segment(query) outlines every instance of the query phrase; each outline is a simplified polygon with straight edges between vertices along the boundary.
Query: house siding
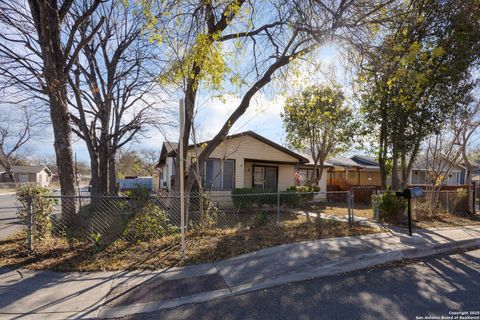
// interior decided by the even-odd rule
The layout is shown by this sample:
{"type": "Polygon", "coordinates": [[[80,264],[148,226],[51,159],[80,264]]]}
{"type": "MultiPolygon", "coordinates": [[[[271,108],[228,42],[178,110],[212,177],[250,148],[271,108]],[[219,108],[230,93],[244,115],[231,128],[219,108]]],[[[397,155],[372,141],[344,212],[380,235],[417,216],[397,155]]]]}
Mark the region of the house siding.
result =
{"type": "MultiPolygon", "coordinates": [[[[209,158],[231,159],[235,160],[235,188],[252,188],[252,170],[254,161],[265,161],[280,162],[297,163],[298,159],[285,153],[250,136],[241,136],[226,141],[220,144],[211,154],[209,158]],[[253,163],[249,161],[245,161],[245,159],[253,159],[253,163]]],[[[294,184],[295,165],[291,164],[287,165],[278,165],[279,169],[278,174],[278,186],[279,190],[284,190],[288,187],[294,184]]],[[[188,153],[190,159],[194,154],[194,150],[190,149],[188,153]]],[[[276,163],[271,165],[277,166],[276,163]]]]}

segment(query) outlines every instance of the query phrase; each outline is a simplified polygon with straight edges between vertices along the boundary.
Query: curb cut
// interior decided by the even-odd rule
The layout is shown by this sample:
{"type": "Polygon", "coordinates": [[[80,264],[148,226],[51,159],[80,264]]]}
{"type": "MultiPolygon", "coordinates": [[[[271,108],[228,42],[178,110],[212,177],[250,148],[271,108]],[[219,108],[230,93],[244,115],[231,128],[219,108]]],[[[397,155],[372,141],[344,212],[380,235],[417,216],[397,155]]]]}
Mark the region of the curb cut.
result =
{"type": "Polygon", "coordinates": [[[413,259],[426,257],[455,251],[461,249],[468,249],[480,246],[480,237],[477,238],[462,240],[440,244],[429,245],[425,248],[412,248],[381,252],[382,253],[366,254],[355,261],[332,263],[314,271],[284,274],[280,276],[255,283],[246,283],[225,289],[212,291],[159,302],[140,303],[127,306],[117,307],[109,309],[105,309],[102,305],[98,314],[100,318],[120,317],[138,313],[153,312],[177,307],[188,304],[201,303],[216,299],[235,296],[251,292],[293,283],[310,280],[317,278],[332,276],[342,273],[352,272],[379,265],[391,262],[396,262],[406,259],[413,259]]]}

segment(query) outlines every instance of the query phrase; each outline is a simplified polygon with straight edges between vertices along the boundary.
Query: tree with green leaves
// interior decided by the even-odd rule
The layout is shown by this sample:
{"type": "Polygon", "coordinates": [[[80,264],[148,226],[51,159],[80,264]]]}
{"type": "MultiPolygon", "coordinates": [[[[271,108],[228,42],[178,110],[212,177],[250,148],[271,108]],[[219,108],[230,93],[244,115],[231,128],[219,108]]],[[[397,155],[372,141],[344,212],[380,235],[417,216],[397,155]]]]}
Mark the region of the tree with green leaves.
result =
{"type": "Polygon", "coordinates": [[[298,150],[308,150],[314,162],[314,174],[307,184],[312,185],[318,182],[321,178],[324,168],[324,161],[329,157],[347,149],[351,144],[359,126],[355,119],[351,109],[344,105],[344,95],[340,88],[323,85],[309,87],[299,94],[287,99],[282,116],[287,134],[287,140],[291,147],[298,150]]]}
{"type": "Polygon", "coordinates": [[[428,0],[424,1],[413,0],[405,4],[411,9],[405,10],[386,26],[382,43],[371,50],[358,77],[361,84],[362,108],[368,128],[375,133],[375,137],[382,178],[382,185],[386,188],[386,165],[389,159],[392,164],[392,188],[396,189],[405,186],[413,164],[420,151],[422,142],[432,134],[437,133],[448,118],[461,105],[467,103],[470,98],[469,93],[473,85],[471,78],[471,69],[477,60],[480,47],[479,9],[474,0],[461,2],[428,0]]]}

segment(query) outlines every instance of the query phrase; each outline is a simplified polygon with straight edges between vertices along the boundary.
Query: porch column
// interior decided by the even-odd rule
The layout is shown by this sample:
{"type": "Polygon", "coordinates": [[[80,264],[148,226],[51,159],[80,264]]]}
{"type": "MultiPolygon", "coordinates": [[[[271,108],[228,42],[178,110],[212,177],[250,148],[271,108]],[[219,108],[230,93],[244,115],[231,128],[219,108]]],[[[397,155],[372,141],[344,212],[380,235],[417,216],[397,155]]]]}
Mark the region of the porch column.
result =
{"type": "Polygon", "coordinates": [[[243,188],[244,186],[244,176],[245,174],[244,169],[245,171],[244,159],[242,158],[238,159],[235,159],[235,187],[238,188],[243,188]]]}

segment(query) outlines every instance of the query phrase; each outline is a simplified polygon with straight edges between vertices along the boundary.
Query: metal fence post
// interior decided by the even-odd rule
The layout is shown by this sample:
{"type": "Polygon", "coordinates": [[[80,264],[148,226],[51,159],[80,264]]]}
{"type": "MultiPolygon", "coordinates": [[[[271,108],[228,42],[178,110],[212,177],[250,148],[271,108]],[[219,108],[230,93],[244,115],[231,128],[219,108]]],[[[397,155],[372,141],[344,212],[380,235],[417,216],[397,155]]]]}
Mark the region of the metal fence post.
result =
{"type": "Polygon", "coordinates": [[[347,198],[348,215],[348,221],[351,222],[351,213],[352,215],[351,208],[351,193],[352,192],[348,191],[347,198]]]}
{"type": "Polygon", "coordinates": [[[280,222],[280,191],[277,190],[277,212],[276,223],[279,224],[280,222]]]}
{"type": "Polygon", "coordinates": [[[449,214],[450,212],[449,197],[449,191],[446,191],[446,200],[447,210],[449,214]]]}
{"type": "Polygon", "coordinates": [[[472,212],[475,216],[476,212],[476,193],[477,185],[476,181],[473,181],[472,183],[473,187],[472,194],[472,212]]]}
{"type": "Polygon", "coordinates": [[[28,236],[27,242],[28,250],[31,251],[33,250],[33,195],[32,197],[31,195],[27,197],[27,215],[28,220],[27,225],[28,225],[27,238],[28,236]]]}
{"type": "Polygon", "coordinates": [[[354,220],[354,193],[352,193],[351,196],[351,221],[353,224],[354,220]]]}

